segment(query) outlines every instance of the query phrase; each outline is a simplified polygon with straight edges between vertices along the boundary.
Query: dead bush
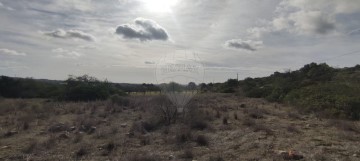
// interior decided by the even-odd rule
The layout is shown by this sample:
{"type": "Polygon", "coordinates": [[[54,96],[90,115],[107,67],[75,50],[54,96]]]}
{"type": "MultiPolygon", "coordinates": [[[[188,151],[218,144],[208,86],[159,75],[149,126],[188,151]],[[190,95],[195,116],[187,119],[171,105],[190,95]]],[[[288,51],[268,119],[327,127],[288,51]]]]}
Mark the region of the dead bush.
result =
{"type": "Polygon", "coordinates": [[[175,140],[176,138],[176,143],[178,144],[182,144],[192,140],[192,134],[190,129],[179,129],[176,133],[175,140]]]}
{"type": "Polygon", "coordinates": [[[193,120],[190,124],[191,129],[202,130],[204,130],[209,127],[209,125],[205,120],[197,119],[195,120],[193,120]]]}
{"type": "Polygon", "coordinates": [[[194,155],[192,149],[185,149],[181,155],[179,156],[180,158],[189,159],[193,159],[194,157],[194,155]]]}
{"type": "Polygon", "coordinates": [[[234,112],[234,119],[237,120],[238,120],[238,116],[237,112],[234,112]]]}
{"type": "Polygon", "coordinates": [[[149,103],[151,109],[152,119],[158,118],[158,122],[164,123],[165,125],[169,125],[175,123],[176,123],[177,117],[177,107],[173,105],[167,97],[163,96],[156,96],[158,97],[154,97],[149,103]]]}
{"type": "Polygon", "coordinates": [[[301,117],[298,113],[294,112],[290,112],[287,114],[290,119],[294,119],[299,120],[301,119],[301,117]]]}
{"type": "Polygon", "coordinates": [[[338,120],[333,119],[328,121],[328,125],[334,126],[335,127],[340,130],[345,131],[357,133],[360,133],[360,130],[355,123],[351,121],[339,120],[338,120]]]}
{"type": "Polygon", "coordinates": [[[224,117],[222,121],[223,125],[227,125],[228,123],[228,118],[226,117],[224,117]]]}
{"type": "Polygon", "coordinates": [[[83,135],[79,133],[77,133],[74,138],[73,141],[73,143],[78,143],[82,141],[83,137],[83,135]]]}
{"type": "Polygon", "coordinates": [[[152,155],[145,153],[145,154],[142,152],[137,152],[139,153],[134,154],[136,153],[131,154],[127,157],[127,161],[162,161],[162,159],[157,155],[152,155]]]}
{"type": "Polygon", "coordinates": [[[115,94],[116,95],[112,95],[110,98],[112,104],[114,105],[125,106],[129,106],[130,102],[129,98],[115,94]]]}
{"type": "Polygon", "coordinates": [[[87,154],[87,150],[85,146],[82,146],[76,151],[75,156],[77,158],[79,158],[86,155],[87,154]]]}
{"type": "Polygon", "coordinates": [[[109,142],[101,147],[99,147],[103,150],[101,154],[103,156],[107,156],[118,147],[117,146],[114,142],[115,141],[109,141],[109,142]]]}
{"type": "Polygon", "coordinates": [[[255,124],[255,126],[253,126],[254,132],[262,131],[266,133],[268,135],[274,134],[273,133],[273,132],[269,127],[264,125],[265,124],[255,124]]]}
{"type": "Polygon", "coordinates": [[[144,146],[146,145],[150,145],[150,141],[151,139],[149,135],[143,135],[139,137],[140,141],[140,144],[144,146]]]}
{"type": "Polygon", "coordinates": [[[198,135],[196,139],[196,143],[200,146],[208,146],[209,145],[209,141],[207,137],[204,135],[198,135]]]}
{"type": "Polygon", "coordinates": [[[216,116],[214,117],[218,118],[221,118],[221,114],[219,110],[216,111],[216,116]]]}
{"type": "Polygon", "coordinates": [[[57,140],[55,136],[56,135],[50,135],[46,140],[41,143],[42,147],[46,149],[52,149],[56,144],[56,140],[57,140]]]}
{"type": "Polygon", "coordinates": [[[21,149],[22,152],[28,154],[32,153],[35,149],[38,144],[38,141],[34,139],[32,139],[26,146],[21,149]]]}
{"type": "Polygon", "coordinates": [[[290,125],[286,127],[287,131],[291,133],[300,133],[300,129],[299,131],[294,125],[290,125]]]}
{"type": "Polygon", "coordinates": [[[224,161],[224,160],[221,156],[217,155],[219,156],[211,156],[209,159],[209,161],[224,161]]]}
{"type": "Polygon", "coordinates": [[[243,111],[245,112],[243,113],[248,114],[249,117],[256,119],[260,119],[264,118],[264,114],[267,112],[265,110],[258,108],[248,108],[243,111]]]}
{"type": "Polygon", "coordinates": [[[251,127],[255,125],[256,124],[254,120],[251,118],[247,117],[243,119],[242,124],[246,126],[251,127]]]}
{"type": "Polygon", "coordinates": [[[57,122],[53,123],[50,123],[49,128],[48,126],[48,131],[54,133],[66,131],[69,129],[69,125],[63,123],[57,122]]]}

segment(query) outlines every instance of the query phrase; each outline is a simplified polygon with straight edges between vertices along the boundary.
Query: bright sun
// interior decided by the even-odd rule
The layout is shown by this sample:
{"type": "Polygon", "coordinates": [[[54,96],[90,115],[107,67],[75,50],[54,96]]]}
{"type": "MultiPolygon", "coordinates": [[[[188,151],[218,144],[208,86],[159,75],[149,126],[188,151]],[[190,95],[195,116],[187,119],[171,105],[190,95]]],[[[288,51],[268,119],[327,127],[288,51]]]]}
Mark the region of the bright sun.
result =
{"type": "Polygon", "coordinates": [[[152,12],[156,12],[163,13],[170,12],[172,11],[172,7],[175,6],[178,1],[179,0],[142,0],[143,3],[148,10],[152,12]]]}

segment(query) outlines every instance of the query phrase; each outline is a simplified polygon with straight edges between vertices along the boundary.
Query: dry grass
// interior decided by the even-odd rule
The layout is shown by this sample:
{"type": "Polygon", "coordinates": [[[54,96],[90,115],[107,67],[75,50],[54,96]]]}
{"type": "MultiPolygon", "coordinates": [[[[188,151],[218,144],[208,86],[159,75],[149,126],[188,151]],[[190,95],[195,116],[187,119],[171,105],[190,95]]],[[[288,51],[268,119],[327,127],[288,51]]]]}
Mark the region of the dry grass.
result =
{"type": "Polygon", "coordinates": [[[248,160],[281,160],[276,151],[294,149],[304,156],[306,160],[359,160],[360,129],[359,122],[336,120],[321,120],[311,115],[303,115],[284,105],[268,103],[261,99],[251,99],[229,94],[203,94],[195,97],[189,106],[189,112],[184,115],[177,115],[170,119],[166,119],[167,115],[157,105],[165,106],[169,103],[156,96],[133,96],[117,100],[86,102],[55,102],[38,99],[0,99],[0,135],[0,160],[105,160],[138,161],[154,161],[171,160],[182,161],[197,160],[201,161],[248,160]],[[320,152],[313,149],[324,149],[320,152]]]}

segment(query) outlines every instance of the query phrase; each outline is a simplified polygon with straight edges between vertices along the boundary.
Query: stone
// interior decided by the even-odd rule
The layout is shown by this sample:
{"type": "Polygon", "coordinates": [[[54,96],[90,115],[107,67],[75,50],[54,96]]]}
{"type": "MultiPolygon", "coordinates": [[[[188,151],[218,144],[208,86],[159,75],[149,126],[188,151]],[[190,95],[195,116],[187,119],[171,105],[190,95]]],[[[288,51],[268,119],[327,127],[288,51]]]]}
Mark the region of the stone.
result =
{"type": "Polygon", "coordinates": [[[127,127],[127,124],[125,123],[121,124],[120,126],[123,128],[127,127]]]}

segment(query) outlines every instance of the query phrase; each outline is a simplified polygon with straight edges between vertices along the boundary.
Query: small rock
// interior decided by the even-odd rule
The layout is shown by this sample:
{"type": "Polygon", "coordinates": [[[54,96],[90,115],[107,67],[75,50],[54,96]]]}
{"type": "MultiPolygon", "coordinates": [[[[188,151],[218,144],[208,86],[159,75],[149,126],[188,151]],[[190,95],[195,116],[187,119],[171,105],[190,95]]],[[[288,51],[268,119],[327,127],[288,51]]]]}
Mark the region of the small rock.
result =
{"type": "Polygon", "coordinates": [[[120,126],[123,128],[127,127],[127,124],[125,123],[121,124],[120,126]]]}
{"type": "Polygon", "coordinates": [[[351,156],[356,157],[357,157],[357,154],[354,154],[351,156]]]}

